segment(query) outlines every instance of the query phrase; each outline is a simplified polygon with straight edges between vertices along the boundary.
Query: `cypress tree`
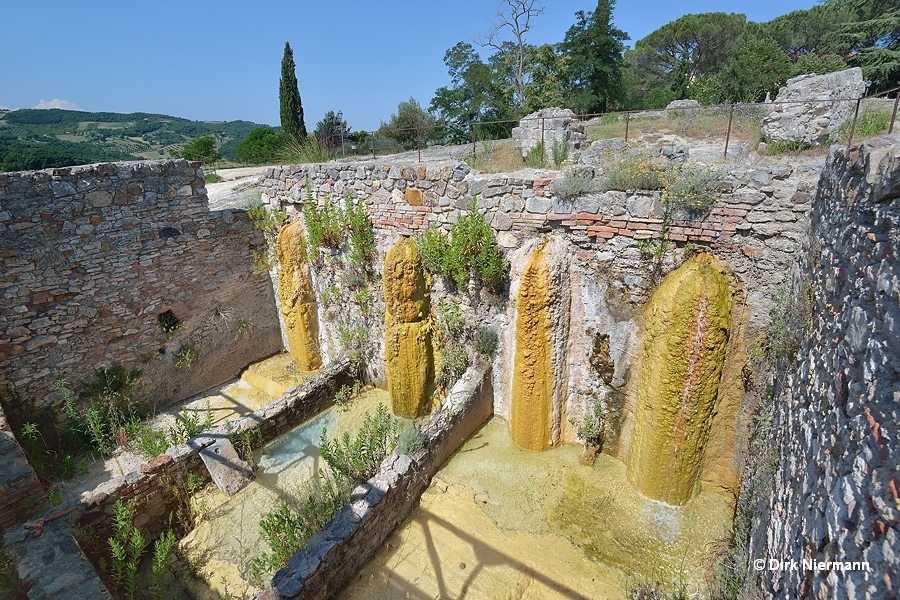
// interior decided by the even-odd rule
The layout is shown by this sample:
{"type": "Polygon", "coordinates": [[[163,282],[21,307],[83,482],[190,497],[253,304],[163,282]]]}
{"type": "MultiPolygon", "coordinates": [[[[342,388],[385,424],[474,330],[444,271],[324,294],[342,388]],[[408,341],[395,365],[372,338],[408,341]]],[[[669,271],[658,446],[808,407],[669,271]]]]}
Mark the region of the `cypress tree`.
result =
{"type": "Polygon", "coordinates": [[[303,112],[295,70],[292,49],[286,41],[283,58],[279,92],[281,125],[283,130],[299,141],[301,141],[307,137],[307,133],[303,117],[303,112]]]}

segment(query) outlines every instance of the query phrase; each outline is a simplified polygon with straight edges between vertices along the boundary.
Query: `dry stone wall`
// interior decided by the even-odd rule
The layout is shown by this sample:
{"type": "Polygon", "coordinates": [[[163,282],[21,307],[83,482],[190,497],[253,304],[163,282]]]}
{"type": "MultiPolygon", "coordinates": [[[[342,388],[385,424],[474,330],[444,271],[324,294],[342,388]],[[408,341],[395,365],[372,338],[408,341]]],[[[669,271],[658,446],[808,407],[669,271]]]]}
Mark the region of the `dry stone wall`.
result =
{"type": "Polygon", "coordinates": [[[250,362],[279,351],[281,342],[271,284],[265,275],[254,275],[251,251],[262,247],[263,239],[243,211],[209,211],[201,169],[184,161],[154,161],[148,162],[104,164],[30,172],[0,174],[0,396],[18,399],[20,407],[32,399],[39,405],[55,402],[51,385],[61,378],[77,389],[96,367],[117,365],[142,371],[137,395],[158,408],[232,378],[250,362]],[[169,311],[181,324],[162,327],[158,317],[169,311]]]}
{"type": "Polygon", "coordinates": [[[777,402],[778,465],[768,513],[760,517],[754,533],[751,560],[761,561],[755,568],[759,587],[772,598],[895,598],[900,586],[900,429],[900,259],[900,136],[882,136],[850,148],[833,147],[815,201],[801,278],[811,286],[813,303],[811,325],[800,346],[798,367],[777,402]]]}

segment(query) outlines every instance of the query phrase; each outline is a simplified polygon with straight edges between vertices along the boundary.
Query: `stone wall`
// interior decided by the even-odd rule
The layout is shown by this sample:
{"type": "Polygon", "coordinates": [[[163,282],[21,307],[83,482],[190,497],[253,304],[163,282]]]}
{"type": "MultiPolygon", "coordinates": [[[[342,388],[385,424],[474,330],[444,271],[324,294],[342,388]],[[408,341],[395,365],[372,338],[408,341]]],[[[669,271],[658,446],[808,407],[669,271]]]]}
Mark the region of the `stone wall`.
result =
{"type": "Polygon", "coordinates": [[[767,598],[895,598],[900,588],[900,509],[900,416],[900,259],[900,136],[885,136],[848,148],[833,147],[814,203],[809,240],[798,280],[811,288],[812,308],[811,324],[803,338],[798,355],[799,365],[787,382],[777,402],[777,468],[768,513],[757,517],[750,560],[763,560],[762,569],[749,565],[767,598]],[[772,570],[769,561],[785,561],[793,567],[772,570]],[[811,562],[849,564],[848,571],[833,565],[814,567],[811,562]]]}
{"type": "Polygon", "coordinates": [[[97,367],[118,365],[142,371],[136,394],[156,409],[232,378],[250,362],[277,352],[282,347],[271,284],[265,275],[254,275],[251,251],[262,247],[263,239],[243,211],[209,211],[201,169],[182,161],[154,161],[150,162],[103,164],[32,172],[0,173],[0,347],[0,397],[17,398],[20,409],[32,400],[41,406],[59,400],[50,393],[54,382],[65,378],[76,391],[97,367]],[[170,310],[181,324],[166,331],[157,318],[170,310]]]}
{"type": "Polygon", "coordinates": [[[423,430],[424,448],[411,457],[397,451],[385,460],[376,476],[354,490],[351,499],[325,529],[312,537],[307,547],[298,550],[290,560],[288,567],[279,571],[273,579],[271,588],[256,597],[261,600],[292,599],[321,600],[335,596],[377,552],[385,540],[416,506],[432,477],[457,449],[492,416],[492,398],[489,363],[482,362],[471,367],[449,393],[423,430]]]}
{"type": "MultiPolygon", "coordinates": [[[[122,477],[116,477],[83,494],[78,523],[79,528],[92,527],[95,539],[106,539],[110,535],[116,500],[138,499],[138,509],[135,524],[148,539],[154,539],[169,526],[168,515],[179,508],[182,501],[173,490],[174,484],[185,481],[189,473],[199,476],[207,483],[212,480],[200,456],[200,451],[228,433],[224,426],[217,426],[141,465],[139,469],[122,477]]],[[[235,433],[251,430],[254,447],[260,447],[306,421],[333,404],[334,395],[341,386],[349,383],[349,361],[345,359],[336,362],[319,371],[300,385],[286,391],[284,395],[252,413],[231,423],[235,433]]]]}
{"type": "MultiPolygon", "coordinates": [[[[652,291],[646,283],[646,263],[635,245],[638,240],[659,238],[662,227],[662,205],[658,192],[610,192],[565,198],[554,195],[550,185],[560,172],[528,169],[512,174],[479,174],[462,162],[413,163],[368,161],[357,163],[334,163],[287,166],[269,169],[260,183],[263,195],[274,206],[285,206],[295,215],[302,205],[308,184],[316,202],[340,202],[345,193],[364,202],[378,234],[380,247],[389,248],[400,235],[414,234],[434,224],[449,230],[461,211],[468,210],[473,199],[497,232],[498,242],[507,253],[523,246],[528,240],[552,232],[567,236],[584,261],[596,261],[617,271],[621,280],[644,281],[627,292],[645,301],[652,291]]],[[[752,289],[748,301],[752,324],[762,324],[769,314],[773,287],[783,284],[806,228],[809,202],[821,168],[821,158],[792,166],[780,162],[770,166],[724,165],[724,181],[730,188],[707,216],[698,221],[687,214],[675,215],[669,237],[678,244],[692,242],[714,251],[752,289]]]]}
{"type": "Polygon", "coordinates": [[[0,528],[1,533],[16,523],[21,522],[37,512],[47,507],[47,495],[13,433],[0,406],[0,467],[0,528]]]}

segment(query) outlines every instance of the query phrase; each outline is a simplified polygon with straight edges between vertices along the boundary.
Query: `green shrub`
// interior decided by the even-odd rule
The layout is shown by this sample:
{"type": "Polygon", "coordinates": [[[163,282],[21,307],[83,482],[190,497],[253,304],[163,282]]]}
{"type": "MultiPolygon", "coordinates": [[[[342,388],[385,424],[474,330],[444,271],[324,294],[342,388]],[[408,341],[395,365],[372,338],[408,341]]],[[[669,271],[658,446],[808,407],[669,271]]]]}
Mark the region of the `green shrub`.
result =
{"type": "Polygon", "coordinates": [[[775,155],[790,153],[797,153],[810,149],[811,145],[802,141],[775,140],[766,144],[766,154],[775,155]]]}
{"type": "Polygon", "coordinates": [[[370,269],[375,253],[375,238],[373,226],[365,210],[364,202],[360,200],[355,204],[351,201],[350,196],[346,194],[344,217],[350,237],[350,264],[360,270],[370,269]]]}
{"type": "Polygon", "coordinates": [[[113,536],[108,539],[110,555],[110,577],[113,587],[121,592],[126,599],[134,600],[138,582],[137,574],[140,558],[143,553],[146,543],[139,529],[133,525],[137,504],[136,499],[132,499],[127,503],[117,500],[115,506],[115,512],[113,522],[113,536]]]}
{"type": "Polygon", "coordinates": [[[551,150],[554,166],[558,167],[568,159],[568,143],[562,140],[554,140],[551,150]]]}
{"type": "Polygon", "coordinates": [[[633,150],[626,152],[612,162],[605,178],[600,185],[600,189],[621,191],[634,190],[655,190],[664,189],[666,182],[666,175],[669,167],[667,159],[661,155],[639,150],[633,150]]]}
{"type": "Polygon", "coordinates": [[[163,582],[164,576],[170,565],[174,546],[177,540],[173,531],[167,529],[156,541],[154,545],[154,549],[152,569],[153,579],[153,596],[155,600],[161,600],[164,598],[163,593],[163,582]]]}
{"type": "Polygon", "coordinates": [[[254,272],[258,274],[270,270],[274,265],[276,260],[275,245],[277,235],[287,218],[287,212],[283,209],[270,209],[263,205],[260,200],[249,206],[247,210],[249,217],[255,228],[263,232],[264,238],[264,247],[258,251],[253,251],[255,265],[254,272]]]}
{"type": "Polygon", "coordinates": [[[421,450],[424,446],[424,438],[421,429],[415,422],[407,421],[404,425],[399,437],[398,444],[398,448],[401,453],[408,455],[412,455],[421,450]]]}
{"type": "Polygon", "coordinates": [[[583,171],[571,171],[563,174],[555,179],[551,184],[551,191],[556,195],[565,198],[572,198],[601,191],[603,186],[591,173],[583,171]]]}
{"type": "Polygon", "coordinates": [[[328,439],[327,430],[323,430],[320,442],[320,452],[333,474],[352,482],[359,482],[367,480],[377,472],[381,463],[396,443],[399,433],[400,425],[383,404],[379,404],[374,415],[367,413],[354,439],[346,431],[342,438],[328,439]]]}
{"type": "Polygon", "coordinates": [[[440,227],[432,226],[423,233],[414,235],[414,238],[419,254],[421,260],[426,269],[431,273],[443,275],[444,271],[444,261],[450,249],[450,245],[449,238],[440,227]]]}
{"type": "Polygon", "coordinates": [[[701,166],[678,165],[671,168],[666,178],[666,183],[662,198],[664,202],[672,206],[686,209],[691,212],[698,213],[706,213],[718,199],[722,190],[722,180],[720,171],[701,166]]]}
{"type": "Polygon", "coordinates": [[[544,165],[544,146],[543,142],[540,142],[528,152],[525,159],[525,166],[532,168],[542,168],[544,165]]]}
{"type": "Polygon", "coordinates": [[[176,352],[174,365],[176,369],[183,370],[189,370],[191,367],[199,357],[199,351],[190,344],[182,344],[176,352]]]}
{"type": "Polygon", "coordinates": [[[488,357],[492,355],[498,343],[498,335],[495,329],[487,326],[480,325],[476,328],[474,337],[475,349],[481,354],[488,357]]]}
{"type": "Polygon", "coordinates": [[[494,236],[494,232],[482,213],[478,210],[476,201],[473,197],[468,214],[459,216],[456,223],[452,226],[449,238],[437,227],[433,227],[422,234],[414,236],[423,264],[432,273],[449,279],[459,288],[463,287],[473,272],[477,274],[485,284],[495,289],[501,284],[505,275],[505,265],[494,236]]]}
{"type": "Polygon", "coordinates": [[[457,304],[448,301],[443,297],[438,300],[437,311],[436,311],[439,326],[443,335],[448,338],[457,339],[463,335],[466,324],[460,308],[457,304]]]}
{"type": "Polygon", "coordinates": [[[219,175],[215,173],[204,174],[204,179],[205,183],[217,183],[223,181],[223,178],[219,175]]]}
{"type": "Polygon", "coordinates": [[[307,233],[306,242],[310,260],[318,264],[320,257],[318,248],[329,248],[339,250],[341,247],[343,230],[341,210],[327,201],[323,207],[318,206],[313,198],[311,189],[307,185],[306,196],[303,208],[304,221],[307,233]]]}
{"type": "Polygon", "coordinates": [[[448,388],[457,381],[465,372],[469,365],[469,358],[468,353],[464,345],[457,341],[449,341],[442,344],[440,351],[440,356],[441,360],[439,369],[435,378],[435,382],[439,387],[448,388]]]}

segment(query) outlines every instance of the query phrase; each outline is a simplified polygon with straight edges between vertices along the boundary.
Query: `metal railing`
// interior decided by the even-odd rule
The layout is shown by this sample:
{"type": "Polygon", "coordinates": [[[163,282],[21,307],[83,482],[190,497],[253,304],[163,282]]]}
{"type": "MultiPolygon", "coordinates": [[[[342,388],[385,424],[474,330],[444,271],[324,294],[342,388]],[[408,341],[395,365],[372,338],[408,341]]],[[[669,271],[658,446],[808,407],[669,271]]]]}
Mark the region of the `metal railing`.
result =
{"type": "MultiPolygon", "coordinates": [[[[856,134],[861,105],[893,99],[887,132],[892,133],[896,122],[900,92],[899,87],[869,97],[831,99],[825,100],[758,103],[735,103],[673,109],[652,109],[583,114],[576,116],[588,128],[595,128],[589,137],[600,139],[611,137],[623,137],[627,141],[649,132],[658,134],[662,128],[672,134],[690,138],[693,128],[709,135],[716,132],[715,120],[720,118],[724,141],[721,160],[726,161],[735,136],[752,137],[761,123],[764,115],[772,112],[777,108],[786,109],[793,105],[854,104],[853,113],[846,142],[850,146],[856,134]],[[664,119],[667,128],[653,127],[664,119]]],[[[477,143],[509,138],[512,128],[528,121],[540,121],[541,166],[545,166],[547,121],[555,121],[566,117],[527,117],[513,120],[475,121],[462,124],[454,123],[412,128],[382,129],[365,133],[365,144],[345,139],[336,152],[344,157],[372,155],[373,160],[382,155],[416,151],[417,162],[422,162],[422,151],[444,142],[458,144],[465,138],[472,143],[472,156],[477,156],[477,143]]]]}

